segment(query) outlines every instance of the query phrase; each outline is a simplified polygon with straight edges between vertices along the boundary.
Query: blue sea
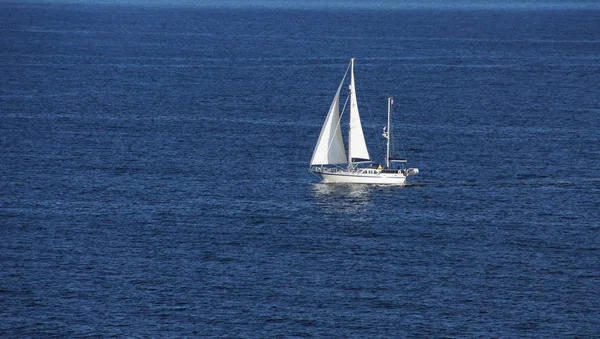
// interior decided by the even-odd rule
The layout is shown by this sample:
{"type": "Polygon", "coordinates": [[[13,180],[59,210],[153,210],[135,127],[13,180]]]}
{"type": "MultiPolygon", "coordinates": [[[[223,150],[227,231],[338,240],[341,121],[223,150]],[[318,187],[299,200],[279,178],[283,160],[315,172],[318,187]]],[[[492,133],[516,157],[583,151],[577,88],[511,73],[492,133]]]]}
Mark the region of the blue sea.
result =
{"type": "Polygon", "coordinates": [[[471,337],[598,338],[600,330],[600,9],[531,8],[376,8],[165,7],[2,2],[0,6],[0,331],[2,338],[94,337],[341,338],[467,338],[471,337]],[[373,158],[382,163],[384,152],[381,128],[386,124],[386,98],[394,95],[397,130],[410,165],[421,170],[403,186],[323,184],[307,170],[318,135],[337,87],[351,58],[356,58],[355,77],[365,136],[373,158]]]}

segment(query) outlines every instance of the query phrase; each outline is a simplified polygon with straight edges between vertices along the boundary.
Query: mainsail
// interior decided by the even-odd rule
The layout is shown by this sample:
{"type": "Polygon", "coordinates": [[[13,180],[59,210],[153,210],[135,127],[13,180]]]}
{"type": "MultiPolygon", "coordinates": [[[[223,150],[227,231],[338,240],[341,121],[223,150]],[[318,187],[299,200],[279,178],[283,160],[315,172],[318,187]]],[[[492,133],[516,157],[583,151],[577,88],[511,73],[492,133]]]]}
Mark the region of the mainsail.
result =
{"type": "Polygon", "coordinates": [[[351,163],[358,162],[367,162],[371,160],[367,149],[358,108],[355,88],[354,73],[353,69],[354,63],[354,59],[351,59],[351,63],[352,67],[351,72],[350,95],[350,120],[349,141],[348,150],[351,163]]]}
{"type": "Polygon", "coordinates": [[[318,141],[315,147],[311,161],[311,165],[345,164],[347,160],[340,125],[339,104],[339,100],[341,88],[346,76],[344,75],[336,94],[331,104],[328,114],[322,127],[318,141]]]}

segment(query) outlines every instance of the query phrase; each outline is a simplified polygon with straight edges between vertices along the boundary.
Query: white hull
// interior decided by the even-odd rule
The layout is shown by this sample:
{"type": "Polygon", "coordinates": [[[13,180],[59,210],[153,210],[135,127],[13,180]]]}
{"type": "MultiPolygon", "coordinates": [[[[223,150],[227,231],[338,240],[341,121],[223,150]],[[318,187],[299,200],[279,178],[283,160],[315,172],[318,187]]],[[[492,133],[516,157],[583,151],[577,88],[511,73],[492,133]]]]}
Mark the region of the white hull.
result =
{"type": "Polygon", "coordinates": [[[325,183],[346,183],[371,184],[405,185],[406,176],[402,174],[392,173],[383,173],[379,171],[370,170],[371,173],[365,173],[365,171],[352,171],[322,172],[315,172],[315,174],[319,175],[325,183]]]}

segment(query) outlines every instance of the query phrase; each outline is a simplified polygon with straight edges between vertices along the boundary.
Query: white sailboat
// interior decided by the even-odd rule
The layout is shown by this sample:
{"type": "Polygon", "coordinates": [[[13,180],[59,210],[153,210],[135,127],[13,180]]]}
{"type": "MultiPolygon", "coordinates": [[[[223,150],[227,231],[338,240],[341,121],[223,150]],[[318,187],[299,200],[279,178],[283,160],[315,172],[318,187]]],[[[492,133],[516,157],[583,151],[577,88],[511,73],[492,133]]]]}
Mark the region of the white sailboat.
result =
{"type": "Polygon", "coordinates": [[[310,165],[310,171],[322,178],[323,182],[344,183],[379,184],[393,184],[400,185],[405,184],[406,178],[419,172],[418,168],[405,168],[406,159],[401,159],[394,155],[390,142],[392,138],[391,117],[393,98],[388,98],[388,124],[383,130],[383,137],[387,139],[387,143],[385,167],[378,165],[373,165],[367,147],[364,136],[356,97],[354,75],[354,59],[351,59],[349,66],[339,86],[321,130],[318,141],[314,150],[310,165]],[[340,93],[348,72],[350,70],[349,98],[350,102],[350,119],[348,135],[348,157],[346,153],[341,129],[340,100],[340,93]],[[395,167],[394,163],[401,163],[400,169],[395,167]]]}

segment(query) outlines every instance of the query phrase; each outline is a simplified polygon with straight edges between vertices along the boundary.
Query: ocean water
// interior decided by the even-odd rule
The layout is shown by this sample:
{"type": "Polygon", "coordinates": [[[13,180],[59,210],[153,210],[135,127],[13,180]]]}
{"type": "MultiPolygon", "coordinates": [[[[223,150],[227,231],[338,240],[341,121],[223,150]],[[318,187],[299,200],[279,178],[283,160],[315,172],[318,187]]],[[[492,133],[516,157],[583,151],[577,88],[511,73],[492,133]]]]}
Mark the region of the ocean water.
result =
{"type": "Polygon", "coordinates": [[[600,10],[477,10],[255,9],[161,8],[1,3],[0,8],[0,328],[1,337],[220,337],[224,338],[331,337],[596,337],[600,332],[600,22],[600,10]],[[374,159],[384,161],[380,131],[385,122],[387,96],[395,96],[398,128],[410,165],[422,171],[404,187],[322,184],[306,170],[332,97],[351,57],[356,58],[357,90],[367,141],[374,159]]]}

